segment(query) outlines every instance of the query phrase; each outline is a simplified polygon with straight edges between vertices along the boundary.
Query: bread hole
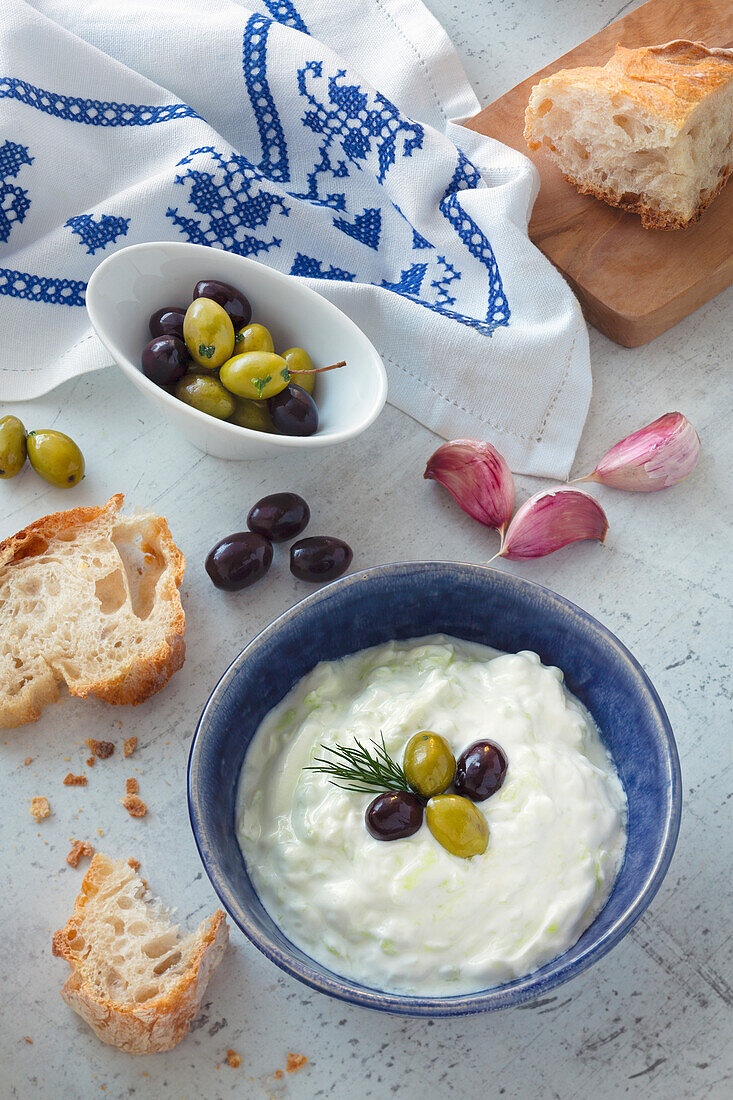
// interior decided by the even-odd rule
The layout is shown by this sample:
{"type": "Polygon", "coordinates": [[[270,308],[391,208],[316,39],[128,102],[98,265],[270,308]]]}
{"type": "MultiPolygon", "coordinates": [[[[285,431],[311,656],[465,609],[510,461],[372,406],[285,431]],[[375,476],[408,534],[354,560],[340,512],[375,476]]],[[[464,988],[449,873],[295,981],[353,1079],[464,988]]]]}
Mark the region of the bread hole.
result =
{"type": "Polygon", "coordinates": [[[149,924],[145,921],[141,920],[137,920],[130,923],[127,929],[130,935],[137,936],[144,934],[149,930],[149,924]]]}
{"type": "Polygon", "coordinates": [[[118,987],[126,988],[126,983],[123,979],[119,971],[112,965],[107,972],[107,984],[110,989],[113,990],[118,987]]]}
{"type": "Polygon", "coordinates": [[[133,902],[130,898],[125,895],[119,895],[116,900],[118,907],[124,910],[127,910],[133,907],[133,902]]]}
{"type": "Polygon", "coordinates": [[[118,569],[96,581],[95,588],[95,594],[99,602],[101,612],[106,615],[115,613],[125,603],[127,596],[122,570],[118,569]]]}
{"type": "Polygon", "coordinates": [[[557,149],[554,143],[546,136],[542,139],[542,144],[549,148],[553,152],[557,152],[557,149]]]}
{"type": "Polygon", "coordinates": [[[86,946],[86,942],[83,936],[77,932],[67,939],[68,946],[74,951],[81,951],[86,946]]]}
{"type": "Polygon", "coordinates": [[[55,536],[58,541],[65,542],[70,542],[74,541],[77,536],[77,532],[74,530],[65,530],[57,532],[55,536]]]}
{"type": "Polygon", "coordinates": [[[145,620],[150,614],[154,605],[157,583],[165,567],[165,562],[161,553],[148,542],[143,542],[142,536],[138,533],[128,531],[123,525],[119,525],[111,532],[111,539],[117,549],[126,577],[133,612],[138,619],[145,620]]]}
{"type": "Polygon", "coordinates": [[[155,959],[159,958],[171,949],[174,945],[176,941],[176,934],[172,931],[156,937],[143,946],[143,952],[148,958],[155,959]]]}
{"type": "Polygon", "coordinates": [[[638,202],[640,197],[638,193],[628,191],[623,193],[620,201],[624,203],[634,203],[638,202]]]}
{"type": "Polygon", "coordinates": [[[135,1001],[139,1003],[146,1001],[156,996],[159,991],[159,987],[157,985],[149,984],[143,986],[136,991],[134,998],[135,1001]]]}
{"type": "Polygon", "coordinates": [[[634,136],[635,125],[627,115],[619,114],[613,116],[613,123],[627,134],[630,138],[634,136]]]}
{"type": "Polygon", "coordinates": [[[572,148],[578,158],[587,161],[589,158],[589,153],[586,147],[581,144],[576,138],[570,138],[569,140],[572,148]]]}
{"type": "Polygon", "coordinates": [[[112,915],[105,918],[107,923],[111,925],[117,935],[119,935],[125,931],[125,923],[118,917],[112,915]]]}
{"type": "Polygon", "coordinates": [[[538,117],[542,117],[548,113],[552,108],[553,104],[552,100],[548,98],[543,101],[537,109],[536,113],[538,117]]]}
{"type": "Polygon", "coordinates": [[[153,970],[153,974],[160,976],[167,970],[178,963],[181,959],[181,951],[175,951],[166,958],[157,963],[153,970]]]}

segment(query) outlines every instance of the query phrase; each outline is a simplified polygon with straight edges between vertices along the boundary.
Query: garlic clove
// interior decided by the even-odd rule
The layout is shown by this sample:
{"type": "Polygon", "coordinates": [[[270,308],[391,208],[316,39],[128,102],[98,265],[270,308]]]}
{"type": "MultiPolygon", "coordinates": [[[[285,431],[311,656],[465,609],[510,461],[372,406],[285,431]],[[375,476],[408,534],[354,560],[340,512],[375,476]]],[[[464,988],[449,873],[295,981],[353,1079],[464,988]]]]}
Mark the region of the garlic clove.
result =
{"type": "Polygon", "coordinates": [[[514,505],[515,492],[512,475],[504,458],[490,443],[483,441],[460,439],[446,443],[437,449],[428,461],[423,478],[435,480],[444,486],[464,512],[484,525],[503,532],[510,521],[514,505]]]}
{"type": "Polygon", "coordinates": [[[593,539],[603,542],[608,529],[608,521],[602,508],[590,494],[570,486],[558,486],[537,493],[523,504],[517,511],[506,532],[499,555],[511,560],[525,560],[539,557],[552,553],[570,543],[578,540],[593,539]]]}
{"type": "Polygon", "coordinates": [[[626,437],[609,450],[590,475],[579,480],[593,481],[621,490],[640,492],[652,492],[673,486],[683,479],[695,468],[700,452],[700,442],[697,432],[687,419],[679,411],[664,415],[652,423],[626,437]]]}

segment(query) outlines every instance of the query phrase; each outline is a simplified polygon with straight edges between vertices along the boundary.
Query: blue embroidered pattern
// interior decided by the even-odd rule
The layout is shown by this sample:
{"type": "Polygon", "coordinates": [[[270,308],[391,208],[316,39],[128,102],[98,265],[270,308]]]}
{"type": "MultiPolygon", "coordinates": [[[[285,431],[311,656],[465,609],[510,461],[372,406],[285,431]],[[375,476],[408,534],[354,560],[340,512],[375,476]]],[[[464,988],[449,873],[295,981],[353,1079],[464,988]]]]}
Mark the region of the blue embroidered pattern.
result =
{"type": "Polygon", "coordinates": [[[331,266],[324,270],[320,261],[298,252],[291,268],[290,274],[304,277],[352,282],[356,278],[356,274],[331,266]]]}
{"type": "Polygon", "coordinates": [[[283,130],[266,76],[266,60],[267,38],[272,20],[256,14],[251,16],[246,25],[243,44],[243,68],[246,87],[255,116],[263,155],[259,170],[269,179],[280,182],[289,180],[289,169],[286,144],[283,130]]]}
{"type": "Polygon", "coordinates": [[[477,258],[489,271],[489,301],[486,322],[493,326],[509,324],[510,313],[508,302],[504,293],[500,273],[489,241],[472,218],[461,208],[456,192],[440,202],[441,210],[446,218],[450,221],[469,252],[477,258]]]}
{"type": "Polygon", "coordinates": [[[402,271],[401,276],[399,281],[391,283],[385,280],[380,283],[380,286],[406,296],[416,296],[420,293],[421,286],[427,270],[427,264],[422,263],[412,265],[407,269],[402,271]]]}
{"type": "Polygon", "coordinates": [[[31,301],[84,307],[85,301],[86,282],[75,280],[48,278],[8,269],[0,268],[0,294],[31,301]]]}
{"type": "Polygon", "coordinates": [[[266,226],[274,212],[286,218],[291,211],[282,196],[261,187],[262,174],[240,155],[232,153],[227,157],[216,151],[212,145],[193,150],[179,162],[179,166],[188,164],[196,157],[207,155],[214,166],[213,171],[191,168],[176,177],[175,182],[183,186],[190,185],[189,202],[199,217],[186,217],[176,208],[168,208],[166,214],[181,231],[188,241],[221,248],[240,255],[255,255],[281,246],[282,240],[276,236],[266,241],[246,231],[266,226]]]}
{"type": "Polygon", "coordinates": [[[283,25],[289,26],[308,35],[308,28],[300,15],[291,0],[261,0],[270,12],[273,19],[277,22],[283,25]]]}
{"type": "Polygon", "coordinates": [[[85,99],[53,93],[18,79],[7,77],[0,79],[0,99],[5,98],[15,99],[45,113],[69,121],[95,126],[107,127],[130,126],[147,126],[183,118],[200,118],[198,114],[183,102],[158,106],[125,104],[85,99]]]}
{"type": "Polygon", "coordinates": [[[431,286],[437,289],[436,304],[443,306],[455,305],[456,299],[448,295],[448,289],[451,283],[461,278],[461,274],[449,263],[445,257],[439,256],[437,261],[444,269],[444,274],[439,278],[431,282],[431,286]]]}
{"type": "Polygon", "coordinates": [[[8,240],[14,224],[23,222],[30,206],[30,200],[26,190],[8,182],[8,180],[16,177],[23,166],[32,164],[34,158],[29,156],[28,147],[6,140],[0,148],[0,241],[4,243],[8,240]]]}
{"type": "Polygon", "coordinates": [[[353,223],[343,218],[333,218],[333,225],[348,235],[376,251],[379,247],[382,219],[380,208],[369,208],[363,210],[362,214],[356,216],[353,223]]]}
{"type": "Polygon", "coordinates": [[[90,214],[76,215],[65,222],[65,226],[80,238],[79,244],[86,246],[87,254],[93,255],[97,250],[103,250],[109,243],[113,243],[121,236],[127,235],[130,219],[103,214],[96,223],[90,214]]]}
{"type": "MultiPolygon", "coordinates": [[[[396,161],[398,138],[402,138],[402,157],[408,157],[423,144],[424,128],[419,124],[401,116],[397,108],[380,93],[373,94],[374,106],[370,108],[368,96],[358,86],[339,83],[347,74],[343,68],[328,80],[329,107],[320,101],[308,85],[322,78],[322,63],[314,60],[298,71],[298,91],[312,105],[303,118],[303,124],[326,139],[320,149],[324,156],[336,141],[348,160],[360,167],[376,144],[378,159],[377,182],[383,183],[387,173],[396,161]]],[[[338,161],[335,167],[328,160],[328,168],[345,167],[344,161],[338,161]]]]}

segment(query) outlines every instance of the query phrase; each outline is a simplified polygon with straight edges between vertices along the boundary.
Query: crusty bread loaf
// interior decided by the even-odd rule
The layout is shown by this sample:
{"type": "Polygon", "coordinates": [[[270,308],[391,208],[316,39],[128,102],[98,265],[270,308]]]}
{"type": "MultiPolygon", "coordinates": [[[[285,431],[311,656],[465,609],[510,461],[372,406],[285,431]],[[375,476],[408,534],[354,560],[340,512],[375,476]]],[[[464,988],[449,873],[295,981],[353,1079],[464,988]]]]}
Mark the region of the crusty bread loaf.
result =
{"type": "Polygon", "coordinates": [[[694,223],[723,187],[733,168],[733,49],[709,49],[700,43],[678,40],[664,45],[632,49],[619,46],[604,67],[584,67],[559,71],[542,80],[532,90],[525,118],[525,137],[531,149],[544,148],[561,169],[565,178],[583,193],[594,195],[612,205],[640,214],[644,228],[675,229],[694,223]]]}
{"type": "Polygon", "coordinates": [[[139,703],[160,689],[183,663],[185,619],[178,591],[184,572],[184,557],[174,544],[165,520],[151,513],[120,517],[123,495],[113,496],[104,507],[78,508],[44,517],[0,544],[0,727],[8,728],[37,720],[44,706],[56,699],[64,682],[71,694],[83,697],[92,694],[112,704],[139,703]]]}
{"type": "Polygon", "coordinates": [[[129,863],[96,853],[84,880],[67,926],[53,935],[53,954],[67,959],[73,971],[62,989],[63,999],[87,1022],[101,1040],[130,1053],[143,1054],[172,1049],[185,1035],[197,1013],[210,976],[223,956],[228,940],[228,927],[221,909],[202,922],[197,931],[182,938],[162,904],[151,896],[146,885],[129,863]]]}

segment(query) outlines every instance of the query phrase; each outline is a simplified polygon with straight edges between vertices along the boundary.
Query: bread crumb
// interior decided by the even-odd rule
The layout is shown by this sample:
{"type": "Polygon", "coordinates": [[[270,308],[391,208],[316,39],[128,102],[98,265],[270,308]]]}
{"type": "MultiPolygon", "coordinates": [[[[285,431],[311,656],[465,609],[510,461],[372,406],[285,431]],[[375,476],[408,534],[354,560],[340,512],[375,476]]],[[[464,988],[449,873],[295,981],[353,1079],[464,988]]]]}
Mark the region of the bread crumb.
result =
{"type": "Polygon", "coordinates": [[[85,739],[85,743],[89,748],[93,755],[101,759],[106,759],[114,753],[115,745],[111,742],[91,739],[85,739]]]}
{"type": "Polygon", "coordinates": [[[144,817],[147,812],[147,805],[135,794],[126,794],[124,798],[121,800],[123,805],[132,817],[144,817]]]}
{"type": "Polygon", "coordinates": [[[293,1073],[299,1070],[308,1062],[308,1058],[306,1056],[289,1052],[286,1059],[286,1069],[288,1073],[293,1073]]]}
{"type": "Polygon", "coordinates": [[[97,830],[98,835],[101,837],[105,836],[104,835],[104,833],[102,829],[98,827],[97,830]]]}
{"type": "Polygon", "coordinates": [[[125,740],[123,750],[125,758],[131,756],[135,750],[137,746],[138,741],[137,737],[131,737],[125,740]]]}
{"type": "Polygon", "coordinates": [[[49,816],[51,812],[49,802],[45,796],[36,796],[31,799],[30,812],[37,822],[49,816]]]}
{"type": "Polygon", "coordinates": [[[27,1036],[24,1036],[24,1041],[29,1044],[33,1045],[33,1039],[27,1036]]]}
{"type": "Polygon", "coordinates": [[[86,764],[89,768],[95,766],[96,760],[95,756],[91,756],[86,759],[86,764]]]}
{"type": "Polygon", "coordinates": [[[28,766],[29,765],[33,762],[33,758],[31,757],[27,757],[24,762],[24,766],[28,766]]]}
{"type": "Polygon", "coordinates": [[[132,777],[126,779],[126,795],[134,795],[138,793],[139,789],[139,785],[137,779],[132,777]]]}
{"type": "Polygon", "coordinates": [[[66,862],[71,866],[75,868],[77,867],[81,859],[87,857],[91,858],[94,854],[94,850],[92,846],[88,841],[72,841],[72,848],[66,858],[66,862]]]}
{"type": "Polygon", "coordinates": [[[282,1069],[278,1069],[272,1074],[273,1078],[277,1080],[281,1080],[283,1078],[284,1074],[282,1069]]]}
{"type": "Polygon", "coordinates": [[[139,871],[140,865],[140,861],[130,856],[127,861],[128,865],[136,872],[139,871]]]}
{"type": "Polygon", "coordinates": [[[76,775],[69,773],[63,778],[63,785],[72,786],[82,786],[87,785],[87,777],[84,775],[76,775]]]}
{"type": "Polygon", "coordinates": [[[233,1049],[227,1049],[227,1062],[231,1068],[237,1068],[241,1065],[242,1059],[240,1055],[233,1049]]]}

